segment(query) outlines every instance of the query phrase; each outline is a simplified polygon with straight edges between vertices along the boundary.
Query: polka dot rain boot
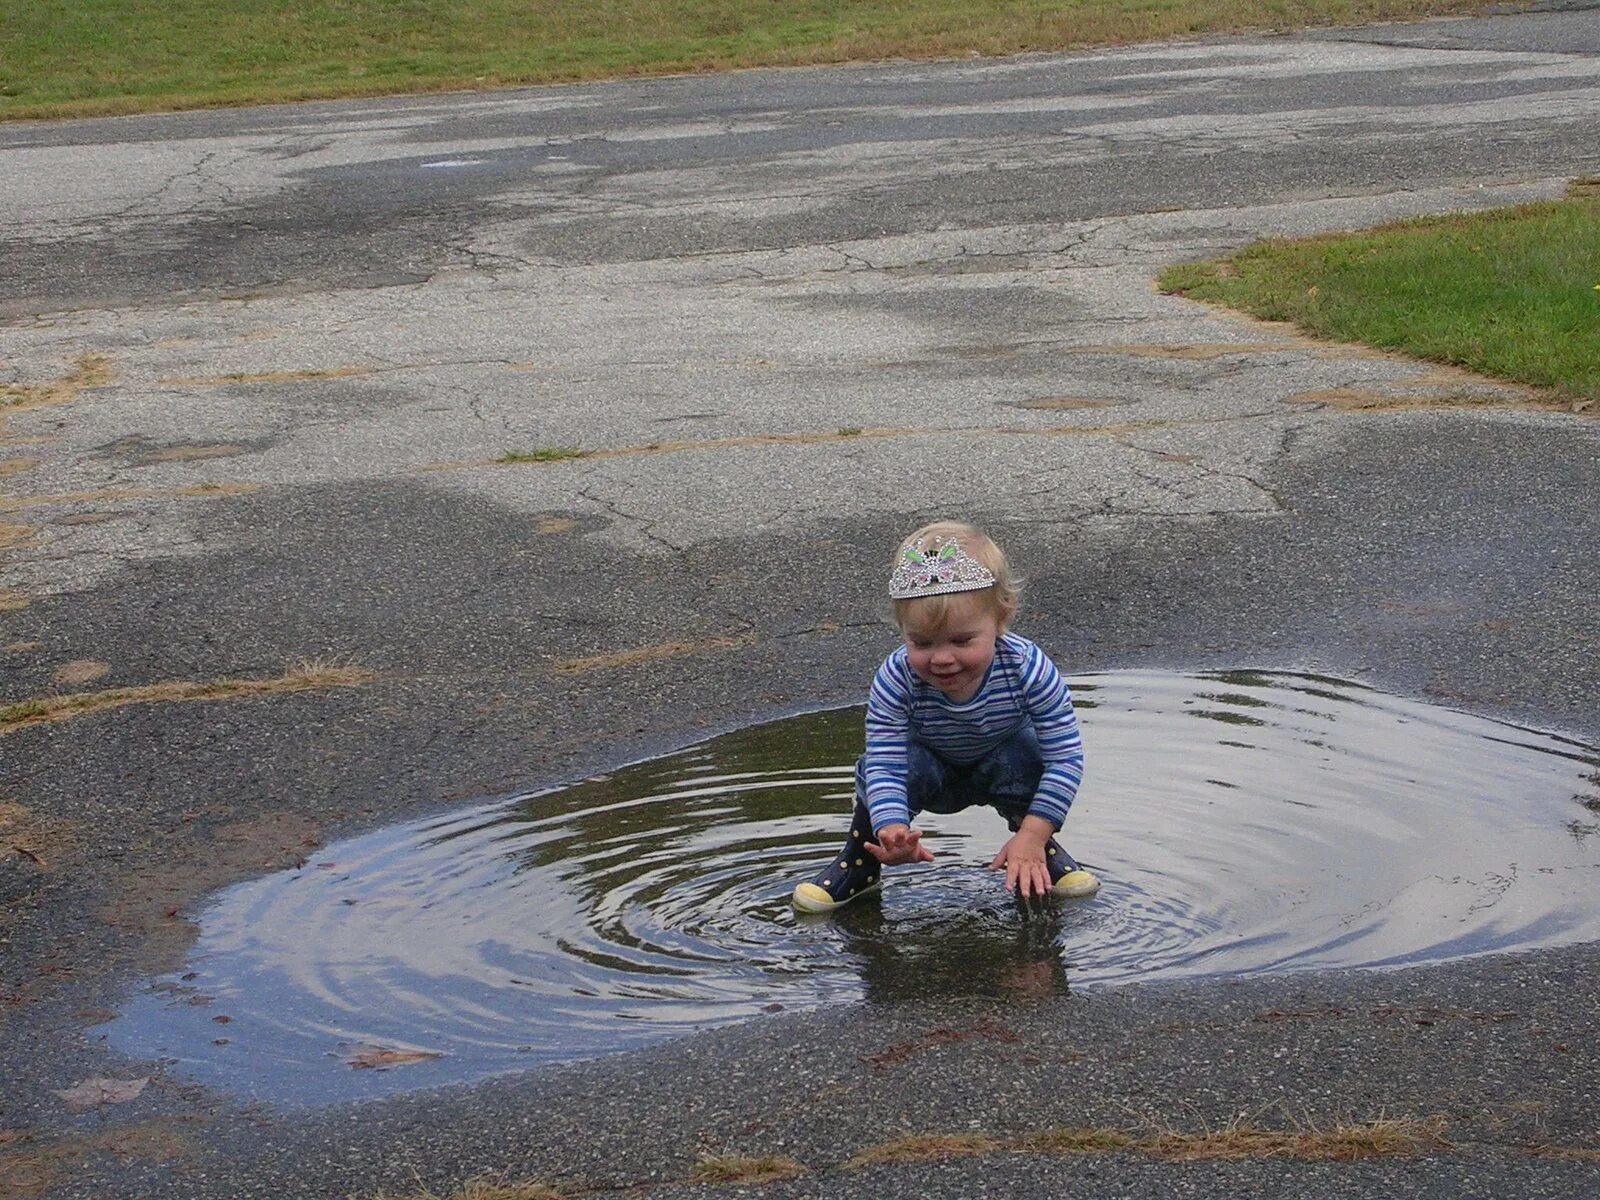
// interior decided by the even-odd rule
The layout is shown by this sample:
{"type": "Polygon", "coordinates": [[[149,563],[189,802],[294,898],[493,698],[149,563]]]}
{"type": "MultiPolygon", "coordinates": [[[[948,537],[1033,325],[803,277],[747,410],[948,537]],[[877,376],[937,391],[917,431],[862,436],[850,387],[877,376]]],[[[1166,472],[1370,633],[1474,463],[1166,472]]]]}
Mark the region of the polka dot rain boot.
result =
{"type": "Polygon", "coordinates": [[[1093,895],[1100,889],[1100,882],[1096,875],[1081,866],[1052,836],[1046,843],[1046,862],[1054,894],[1069,898],[1085,898],[1093,895]]]}
{"type": "Polygon", "coordinates": [[[881,865],[864,847],[871,834],[871,825],[865,806],[858,801],[852,814],[850,834],[843,849],[809,881],[797,884],[792,897],[793,907],[800,912],[821,913],[830,911],[879,889],[881,882],[881,865]]]}

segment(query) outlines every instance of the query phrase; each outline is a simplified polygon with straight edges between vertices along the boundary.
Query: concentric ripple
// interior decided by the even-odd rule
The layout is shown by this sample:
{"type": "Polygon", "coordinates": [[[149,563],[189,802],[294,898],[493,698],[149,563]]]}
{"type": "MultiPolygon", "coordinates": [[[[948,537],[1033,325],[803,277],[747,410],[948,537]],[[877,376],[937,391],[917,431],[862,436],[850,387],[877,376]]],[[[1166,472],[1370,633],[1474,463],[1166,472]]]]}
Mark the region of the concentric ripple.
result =
{"type": "Polygon", "coordinates": [[[796,918],[787,896],[840,843],[851,798],[851,766],[862,741],[860,709],[826,712],[757,727],[568,787],[382,830],[328,847],[300,868],[229,888],[199,915],[200,937],[184,972],[143,991],[108,1029],[114,1046],[142,1057],[165,1057],[210,1083],[278,1103],[319,1105],[596,1055],[780,1008],[954,993],[1035,996],[1074,986],[1203,975],[1404,964],[1600,938],[1600,754],[1570,741],[1408,701],[1336,680],[1283,673],[1111,674],[1075,681],[1089,755],[1089,779],[1065,831],[1066,845],[1104,877],[1099,897],[1021,913],[983,866],[1005,834],[988,810],[924,820],[935,864],[891,871],[884,894],[826,919],[796,918]]]}

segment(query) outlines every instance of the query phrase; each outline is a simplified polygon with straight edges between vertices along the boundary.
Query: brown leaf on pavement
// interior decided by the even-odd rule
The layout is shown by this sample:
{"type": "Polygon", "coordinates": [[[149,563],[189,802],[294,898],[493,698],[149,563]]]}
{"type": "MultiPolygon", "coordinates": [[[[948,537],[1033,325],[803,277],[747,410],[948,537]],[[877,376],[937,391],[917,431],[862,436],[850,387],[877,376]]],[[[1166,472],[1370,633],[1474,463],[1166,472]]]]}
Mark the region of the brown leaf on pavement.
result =
{"type": "Polygon", "coordinates": [[[405,1050],[371,1045],[355,1046],[345,1058],[346,1064],[355,1069],[366,1069],[383,1070],[398,1066],[433,1060],[443,1057],[440,1053],[420,1050],[405,1050]]]}

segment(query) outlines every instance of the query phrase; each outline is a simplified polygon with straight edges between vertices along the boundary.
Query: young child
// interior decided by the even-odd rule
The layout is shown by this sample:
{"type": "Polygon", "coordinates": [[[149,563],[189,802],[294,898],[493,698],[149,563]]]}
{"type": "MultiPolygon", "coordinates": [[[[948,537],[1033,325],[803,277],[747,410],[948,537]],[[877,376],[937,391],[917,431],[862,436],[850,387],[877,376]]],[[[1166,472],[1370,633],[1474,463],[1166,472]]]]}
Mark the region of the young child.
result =
{"type": "Polygon", "coordinates": [[[856,764],[856,800],[846,847],[809,881],[796,885],[792,905],[802,912],[827,912],[879,887],[882,866],[934,859],[912,822],[918,812],[952,813],[976,804],[993,806],[1006,819],[1013,834],[988,865],[1006,872],[1006,885],[1022,900],[1049,892],[1072,897],[1092,895],[1100,883],[1054,840],[1082,780],[1083,752],[1069,689],[1052,662],[1035,644],[1007,630],[1018,608],[1019,586],[1002,551],[976,528],[956,522],[935,522],[912,533],[895,552],[889,591],[905,644],[890,655],[875,675],[866,711],[866,750],[856,764]]]}

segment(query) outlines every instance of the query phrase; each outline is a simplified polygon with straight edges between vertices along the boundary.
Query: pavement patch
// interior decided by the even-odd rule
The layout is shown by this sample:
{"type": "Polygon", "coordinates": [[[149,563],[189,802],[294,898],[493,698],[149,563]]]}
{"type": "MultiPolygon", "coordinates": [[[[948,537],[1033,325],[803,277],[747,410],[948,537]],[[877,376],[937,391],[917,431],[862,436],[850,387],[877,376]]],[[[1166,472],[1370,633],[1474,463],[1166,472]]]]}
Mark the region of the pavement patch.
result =
{"type": "Polygon", "coordinates": [[[166,463],[200,461],[239,456],[249,452],[251,447],[231,442],[184,442],[165,444],[155,443],[142,436],[135,435],[117,439],[94,454],[95,458],[121,458],[138,467],[166,463]]]}
{"type": "Polygon", "coordinates": [[[79,357],[70,371],[55,380],[37,384],[0,384],[0,411],[23,411],[71,403],[86,388],[104,385],[114,380],[110,359],[103,354],[87,353],[79,357]]]}
{"type": "Polygon", "coordinates": [[[0,852],[21,856],[43,869],[71,848],[77,840],[74,824],[58,818],[43,816],[17,803],[0,800],[0,852]]]}
{"type": "Polygon", "coordinates": [[[52,681],[60,685],[77,686],[102,678],[110,672],[109,664],[95,660],[79,659],[64,664],[52,673],[52,681]]]}
{"type": "Polygon", "coordinates": [[[1516,410],[1532,409],[1549,411],[1582,413],[1590,406],[1551,395],[1515,395],[1509,387],[1493,390],[1431,389],[1417,381],[1408,381],[1409,386],[1396,389],[1345,387],[1311,390],[1285,396],[1286,403],[1321,407],[1344,412],[1418,411],[1457,408],[1516,410]]]}
{"type": "Polygon", "coordinates": [[[223,387],[242,384],[303,382],[361,377],[376,373],[375,368],[363,366],[347,366],[327,369],[285,370],[254,373],[230,373],[213,376],[161,378],[155,382],[160,385],[179,387],[223,387]]]}
{"type": "Polygon", "coordinates": [[[426,464],[415,469],[422,472],[439,472],[493,467],[556,464],[584,460],[608,460],[708,450],[715,451],[761,447],[828,444],[853,441],[913,438],[995,436],[1002,437],[1113,436],[1186,423],[1179,421],[1154,420],[1091,426],[1061,426],[1043,429],[998,426],[982,427],[873,428],[846,426],[830,432],[745,435],[706,439],[685,439],[595,450],[560,447],[523,451],[508,451],[496,459],[426,464]]]}
{"type": "MultiPolygon", "coordinates": [[[[211,498],[242,495],[260,490],[260,484],[206,482],[200,484],[169,488],[114,488],[74,492],[0,498],[0,513],[67,504],[126,500],[183,498],[211,498]]],[[[25,527],[0,525],[0,549],[6,546],[5,530],[25,527]]]]}
{"type": "MultiPolygon", "coordinates": [[[[0,523],[0,551],[11,549],[28,541],[36,531],[34,527],[16,524],[0,523]]],[[[6,502],[0,502],[0,511],[5,511],[12,506],[6,502]]]]}
{"type": "Polygon", "coordinates": [[[1096,344],[1066,347],[1064,352],[1076,355],[1099,355],[1206,361],[1241,355],[1282,352],[1305,348],[1303,343],[1286,340],[1279,342],[1203,343],[1162,344],[1140,343],[1122,343],[1096,344]]]}

